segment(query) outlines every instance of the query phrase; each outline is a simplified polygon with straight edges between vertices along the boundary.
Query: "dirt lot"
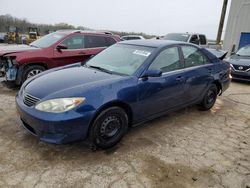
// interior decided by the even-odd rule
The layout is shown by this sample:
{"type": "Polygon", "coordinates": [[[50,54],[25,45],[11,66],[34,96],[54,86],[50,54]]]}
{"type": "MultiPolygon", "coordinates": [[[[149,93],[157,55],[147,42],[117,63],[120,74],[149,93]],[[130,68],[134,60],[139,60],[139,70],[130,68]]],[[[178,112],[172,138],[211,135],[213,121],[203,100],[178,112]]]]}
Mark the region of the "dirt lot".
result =
{"type": "Polygon", "coordinates": [[[15,110],[14,98],[17,90],[9,89],[0,83],[0,187],[99,187],[137,187],[159,187],[182,188],[210,187],[223,188],[250,188],[250,84],[242,83],[232,83],[230,88],[223,96],[219,97],[214,108],[208,112],[198,111],[196,107],[191,107],[152,121],[143,126],[131,130],[123,140],[116,148],[106,151],[100,151],[93,152],[82,142],[66,145],[53,145],[41,142],[24,130],[21,126],[15,110]]]}

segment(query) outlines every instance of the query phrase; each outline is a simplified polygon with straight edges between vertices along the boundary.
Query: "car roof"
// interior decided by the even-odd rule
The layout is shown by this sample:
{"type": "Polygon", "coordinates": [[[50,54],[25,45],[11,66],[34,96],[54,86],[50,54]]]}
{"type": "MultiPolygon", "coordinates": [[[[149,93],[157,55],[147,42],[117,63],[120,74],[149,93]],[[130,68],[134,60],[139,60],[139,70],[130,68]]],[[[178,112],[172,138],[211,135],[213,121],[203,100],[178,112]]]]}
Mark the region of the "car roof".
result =
{"type": "Polygon", "coordinates": [[[126,36],[121,36],[124,37],[144,37],[140,35],[124,35],[126,36]]]}
{"type": "Polygon", "coordinates": [[[195,33],[189,32],[183,33],[179,32],[181,33],[167,33],[170,34],[181,34],[186,35],[184,34],[189,35],[204,35],[205,37],[205,34],[199,33],[195,33]]]}
{"type": "MultiPolygon", "coordinates": [[[[161,40],[157,39],[159,40],[151,39],[148,39],[144,40],[131,40],[119,42],[121,44],[136,45],[140,46],[153,47],[157,48],[166,46],[170,45],[179,44],[185,44],[192,45],[192,44],[184,42],[168,40],[161,40]]],[[[194,46],[196,46],[195,44],[194,46]]]]}
{"type": "Polygon", "coordinates": [[[62,30],[58,30],[55,32],[59,33],[70,34],[74,33],[78,33],[93,34],[100,34],[113,35],[111,32],[107,31],[101,31],[87,30],[75,30],[69,29],[66,29],[62,30]]]}

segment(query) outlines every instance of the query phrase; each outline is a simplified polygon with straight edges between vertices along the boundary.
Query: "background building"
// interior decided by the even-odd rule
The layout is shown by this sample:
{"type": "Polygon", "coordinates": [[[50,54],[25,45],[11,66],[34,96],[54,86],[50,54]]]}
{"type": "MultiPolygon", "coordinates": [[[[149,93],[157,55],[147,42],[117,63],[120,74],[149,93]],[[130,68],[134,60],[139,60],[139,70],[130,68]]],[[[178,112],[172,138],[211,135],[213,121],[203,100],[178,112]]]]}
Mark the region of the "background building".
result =
{"type": "Polygon", "coordinates": [[[250,0],[232,0],[228,17],[224,40],[223,49],[231,52],[234,47],[236,51],[237,49],[248,44],[250,44],[250,0]]]}

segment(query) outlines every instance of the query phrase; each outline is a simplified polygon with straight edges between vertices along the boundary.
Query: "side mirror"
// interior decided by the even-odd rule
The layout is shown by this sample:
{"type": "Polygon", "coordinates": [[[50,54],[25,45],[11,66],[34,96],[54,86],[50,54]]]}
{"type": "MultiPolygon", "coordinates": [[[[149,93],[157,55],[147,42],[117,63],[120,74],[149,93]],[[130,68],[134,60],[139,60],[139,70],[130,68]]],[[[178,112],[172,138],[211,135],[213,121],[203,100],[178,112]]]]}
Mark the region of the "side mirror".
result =
{"type": "Polygon", "coordinates": [[[153,77],[160,77],[162,75],[162,71],[159,69],[152,69],[150,70],[150,69],[145,72],[144,73],[142,76],[142,78],[153,77]]]}
{"type": "Polygon", "coordinates": [[[61,52],[61,50],[66,49],[68,49],[68,46],[63,44],[60,44],[56,46],[56,49],[61,52]]]}

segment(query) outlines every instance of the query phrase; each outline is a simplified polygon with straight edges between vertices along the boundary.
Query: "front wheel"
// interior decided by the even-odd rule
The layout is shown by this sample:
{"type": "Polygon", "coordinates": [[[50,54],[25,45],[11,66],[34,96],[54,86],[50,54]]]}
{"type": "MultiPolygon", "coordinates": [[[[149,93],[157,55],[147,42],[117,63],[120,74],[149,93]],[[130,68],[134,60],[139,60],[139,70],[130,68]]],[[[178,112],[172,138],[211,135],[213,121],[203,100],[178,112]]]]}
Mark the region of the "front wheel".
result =
{"type": "Polygon", "coordinates": [[[111,147],[117,144],[122,138],[126,132],[128,127],[128,117],[126,113],[122,108],[118,107],[112,107],[105,110],[99,114],[92,125],[89,136],[89,138],[94,145],[103,149],[106,149],[111,147]]]}
{"type": "Polygon", "coordinates": [[[24,69],[23,75],[23,79],[22,82],[23,82],[27,79],[32,77],[46,70],[45,67],[38,65],[31,65],[24,69]]]}
{"type": "Polygon", "coordinates": [[[204,111],[211,109],[215,103],[216,99],[217,99],[217,95],[218,93],[217,88],[215,84],[212,84],[207,91],[200,105],[201,106],[201,110],[205,110],[204,111]]]}

